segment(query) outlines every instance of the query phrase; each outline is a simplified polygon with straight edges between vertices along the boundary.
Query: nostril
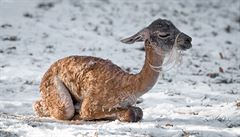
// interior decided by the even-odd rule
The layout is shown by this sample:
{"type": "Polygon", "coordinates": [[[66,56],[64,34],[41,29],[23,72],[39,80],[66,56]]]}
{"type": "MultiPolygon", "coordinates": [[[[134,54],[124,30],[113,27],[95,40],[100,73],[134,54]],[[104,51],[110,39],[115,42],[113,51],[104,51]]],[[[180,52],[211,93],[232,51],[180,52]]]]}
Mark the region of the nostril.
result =
{"type": "Polygon", "coordinates": [[[189,36],[183,33],[182,34],[181,32],[180,37],[183,41],[187,43],[191,43],[192,42],[192,38],[189,36]]]}
{"type": "Polygon", "coordinates": [[[186,38],[186,42],[191,43],[192,39],[193,38],[190,37],[186,38]]]}

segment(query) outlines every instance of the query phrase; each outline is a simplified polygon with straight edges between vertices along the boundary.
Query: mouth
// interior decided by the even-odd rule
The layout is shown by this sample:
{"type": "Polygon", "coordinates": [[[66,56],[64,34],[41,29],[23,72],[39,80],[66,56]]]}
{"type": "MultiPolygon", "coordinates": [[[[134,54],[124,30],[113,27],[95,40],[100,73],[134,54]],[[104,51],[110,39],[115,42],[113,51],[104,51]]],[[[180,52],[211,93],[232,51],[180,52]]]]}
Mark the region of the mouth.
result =
{"type": "Polygon", "coordinates": [[[192,46],[193,45],[189,42],[179,45],[179,49],[181,50],[185,50],[184,51],[191,48],[192,46]]]}

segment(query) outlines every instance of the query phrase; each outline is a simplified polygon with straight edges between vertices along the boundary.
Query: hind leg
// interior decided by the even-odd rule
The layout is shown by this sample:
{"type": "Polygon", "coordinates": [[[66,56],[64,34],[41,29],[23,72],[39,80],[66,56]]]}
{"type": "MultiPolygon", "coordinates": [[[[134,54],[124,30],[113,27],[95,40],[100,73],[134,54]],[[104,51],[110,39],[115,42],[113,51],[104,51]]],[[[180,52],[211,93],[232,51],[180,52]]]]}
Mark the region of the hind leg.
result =
{"type": "MultiPolygon", "coordinates": [[[[43,100],[45,106],[49,112],[49,114],[50,116],[60,120],[67,120],[71,119],[74,115],[75,110],[74,107],[72,99],[70,94],[69,91],[61,80],[56,76],[48,79],[41,84],[40,88],[42,96],[42,100],[43,100]]],[[[38,108],[34,110],[38,111],[36,112],[41,112],[38,108]]],[[[37,105],[41,103],[36,103],[35,106],[39,106],[37,105]]]]}

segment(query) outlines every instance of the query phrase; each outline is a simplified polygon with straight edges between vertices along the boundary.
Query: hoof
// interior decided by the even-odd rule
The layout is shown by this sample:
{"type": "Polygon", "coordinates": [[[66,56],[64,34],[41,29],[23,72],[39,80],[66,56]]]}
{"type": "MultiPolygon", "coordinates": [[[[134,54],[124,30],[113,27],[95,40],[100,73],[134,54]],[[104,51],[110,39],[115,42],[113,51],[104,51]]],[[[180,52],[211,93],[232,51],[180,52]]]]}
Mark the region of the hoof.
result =
{"type": "Polygon", "coordinates": [[[80,116],[79,114],[75,114],[72,118],[71,121],[78,121],[83,120],[80,116]]]}
{"type": "Polygon", "coordinates": [[[33,105],[33,108],[38,116],[41,117],[46,117],[50,116],[49,112],[48,111],[45,107],[45,106],[41,100],[40,101],[36,101],[33,105]]]}

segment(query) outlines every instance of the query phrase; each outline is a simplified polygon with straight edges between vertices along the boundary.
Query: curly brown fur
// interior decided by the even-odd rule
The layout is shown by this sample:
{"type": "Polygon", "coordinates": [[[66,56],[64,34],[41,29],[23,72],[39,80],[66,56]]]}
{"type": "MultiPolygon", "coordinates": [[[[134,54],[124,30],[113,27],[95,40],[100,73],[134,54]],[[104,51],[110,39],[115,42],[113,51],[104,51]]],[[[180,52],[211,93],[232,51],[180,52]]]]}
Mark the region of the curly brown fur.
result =
{"type": "Polygon", "coordinates": [[[157,81],[165,55],[171,51],[174,46],[180,49],[191,48],[191,38],[185,34],[180,32],[170,21],[158,19],[138,33],[126,39],[122,40],[122,42],[129,44],[140,41],[144,41],[145,43],[146,56],[144,65],[140,73],[136,74],[130,74],[124,71],[119,67],[110,61],[99,58],[87,56],[72,56],[61,59],[54,63],[48,70],[43,77],[40,85],[41,101],[37,101],[34,106],[35,110],[39,116],[50,116],[62,120],[78,119],[87,120],[104,119],[108,118],[113,119],[119,119],[120,121],[135,122],[141,120],[143,115],[142,110],[137,107],[133,107],[137,98],[144,94],[152,88],[157,81]],[[80,104],[78,114],[73,106],[77,103],[76,102],[80,104]]]}

